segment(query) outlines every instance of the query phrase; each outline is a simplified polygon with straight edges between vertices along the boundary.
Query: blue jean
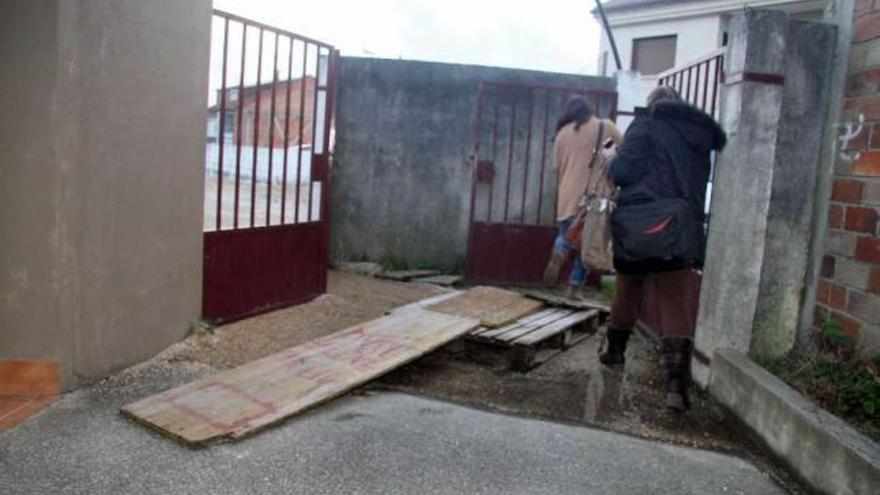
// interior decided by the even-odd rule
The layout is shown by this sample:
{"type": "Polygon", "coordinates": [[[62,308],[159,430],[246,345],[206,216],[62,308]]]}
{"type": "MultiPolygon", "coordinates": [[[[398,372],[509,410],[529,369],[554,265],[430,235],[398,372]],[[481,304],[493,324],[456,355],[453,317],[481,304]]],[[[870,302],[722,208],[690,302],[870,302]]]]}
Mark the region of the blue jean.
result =
{"type": "Polygon", "coordinates": [[[558,222],[558,232],[554,242],[554,250],[561,252],[568,256],[570,252],[575,252],[574,261],[569,280],[570,285],[579,287],[584,285],[587,275],[587,271],[582,262],[579,250],[566,239],[565,235],[575,217],[569,217],[558,222]]]}

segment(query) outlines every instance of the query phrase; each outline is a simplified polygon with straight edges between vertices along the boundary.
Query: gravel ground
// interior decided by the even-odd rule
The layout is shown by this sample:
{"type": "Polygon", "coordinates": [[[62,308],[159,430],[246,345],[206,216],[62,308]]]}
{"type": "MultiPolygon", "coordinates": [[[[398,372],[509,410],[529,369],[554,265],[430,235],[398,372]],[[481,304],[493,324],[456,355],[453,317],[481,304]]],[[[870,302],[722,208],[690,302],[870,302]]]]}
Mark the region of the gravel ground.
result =
{"type": "Polygon", "coordinates": [[[212,329],[202,329],[182,342],[171,347],[161,355],[159,359],[175,361],[193,361],[221,368],[235,367],[365,321],[377,318],[394,308],[447,291],[434,285],[411,283],[400,283],[331,271],[328,282],[328,293],[308,303],[250,318],[212,329]]]}

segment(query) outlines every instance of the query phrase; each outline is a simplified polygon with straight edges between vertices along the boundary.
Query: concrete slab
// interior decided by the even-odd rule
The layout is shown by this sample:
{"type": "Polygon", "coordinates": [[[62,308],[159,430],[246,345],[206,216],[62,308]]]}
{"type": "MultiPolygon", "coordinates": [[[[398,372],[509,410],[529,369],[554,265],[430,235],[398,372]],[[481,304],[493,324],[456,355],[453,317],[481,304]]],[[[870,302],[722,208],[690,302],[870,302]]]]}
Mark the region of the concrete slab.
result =
{"type": "Polygon", "coordinates": [[[334,262],[334,268],[339,271],[361,275],[370,277],[374,277],[383,272],[383,268],[380,264],[371,262],[334,262]]]}
{"type": "Polygon", "coordinates": [[[411,280],[412,282],[427,283],[448,287],[454,286],[460,283],[463,279],[463,277],[458,275],[435,275],[431,276],[418,278],[411,280]]]}
{"type": "Polygon", "coordinates": [[[757,434],[771,450],[817,491],[824,493],[847,494],[875,494],[880,486],[880,446],[857,432],[843,421],[820,408],[793,389],[739,352],[729,349],[717,349],[713,356],[709,386],[709,393],[757,434]]]}
{"type": "Polygon", "coordinates": [[[134,377],[123,377],[114,383],[72,393],[24,425],[0,435],[0,493],[88,493],[97,495],[123,493],[388,493],[538,493],[557,494],[686,493],[776,494],[784,492],[753,466],[743,460],[723,454],[661,444],[594,429],[489,413],[448,403],[395,393],[351,396],[294,419],[246,441],[195,450],[179,446],[116,415],[118,407],[135,397],[211,372],[205,369],[170,371],[167,364],[134,377]]]}
{"type": "Polygon", "coordinates": [[[436,270],[399,270],[397,271],[385,271],[376,275],[377,277],[390,280],[404,282],[410,281],[417,278],[421,278],[439,275],[443,272],[436,270]]]}

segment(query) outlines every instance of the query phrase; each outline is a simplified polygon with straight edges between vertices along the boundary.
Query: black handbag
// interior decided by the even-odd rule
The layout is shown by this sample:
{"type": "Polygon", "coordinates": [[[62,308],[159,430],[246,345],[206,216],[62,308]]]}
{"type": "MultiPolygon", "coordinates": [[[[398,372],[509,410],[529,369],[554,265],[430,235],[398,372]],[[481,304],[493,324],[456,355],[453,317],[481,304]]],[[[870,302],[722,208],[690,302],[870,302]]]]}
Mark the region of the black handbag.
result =
{"type": "Polygon", "coordinates": [[[683,196],[682,198],[658,198],[649,193],[645,196],[645,201],[622,205],[618,204],[611,215],[612,233],[614,244],[615,261],[626,263],[677,262],[694,267],[701,267],[705,243],[705,230],[698,208],[691,192],[689,182],[681,176],[677,167],[673,167],[676,181],[683,196]]]}
{"type": "Polygon", "coordinates": [[[688,264],[698,264],[702,253],[703,237],[703,228],[696,215],[690,202],[680,198],[654,200],[636,204],[617,206],[612,213],[611,218],[615,260],[627,263],[641,263],[655,261],[682,261],[688,264]]]}

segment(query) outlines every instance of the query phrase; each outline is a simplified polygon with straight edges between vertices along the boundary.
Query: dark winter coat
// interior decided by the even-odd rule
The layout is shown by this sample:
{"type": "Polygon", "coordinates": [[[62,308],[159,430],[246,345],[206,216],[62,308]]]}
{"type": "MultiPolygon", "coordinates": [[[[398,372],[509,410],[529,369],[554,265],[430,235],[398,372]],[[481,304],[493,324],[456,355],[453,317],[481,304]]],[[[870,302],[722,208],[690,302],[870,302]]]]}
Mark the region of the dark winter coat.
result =
{"type": "MultiPolygon", "coordinates": [[[[719,125],[709,115],[693,106],[683,102],[659,102],[649,108],[636,108],[635,118],[626,131],[623,144],[609,167],[609,177],[619,188],[618,205],[635,204],[659,198],[682,198],[691,202],[697,221],[704,222],[706,189],[711,165],[711,151],[722,149],[726,143],[726,135],[719,125]]],[[[674,264],[667,266],[618,267],[618,271],[625,273],[658,271],[683,268],[674,264]]]]}

